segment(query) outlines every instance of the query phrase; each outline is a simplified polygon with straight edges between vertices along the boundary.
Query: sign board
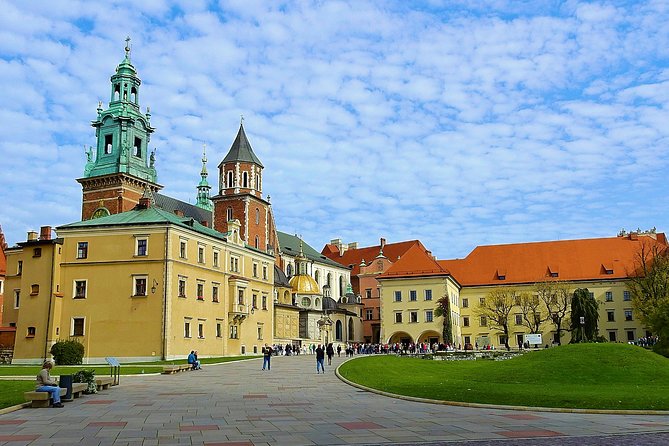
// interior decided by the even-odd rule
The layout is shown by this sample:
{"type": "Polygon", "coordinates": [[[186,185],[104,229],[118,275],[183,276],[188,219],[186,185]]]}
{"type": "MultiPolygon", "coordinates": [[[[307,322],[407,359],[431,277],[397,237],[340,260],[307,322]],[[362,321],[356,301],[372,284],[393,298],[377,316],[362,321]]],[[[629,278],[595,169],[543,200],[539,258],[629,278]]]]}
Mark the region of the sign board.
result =
{"type": "Polygon", "coordinates": [[[489,345],[492,345],[488,336],[479,336],[477,337],[476,338],[476,345],[478,349],[483,349],[489,345]]]}
{"type": "Polygon", "coordinates": [[[524,337],[524,342],[532,345],[537,344],[542,344],[542,334],[538,333],[539,334],[525,334],[524,337]]]}

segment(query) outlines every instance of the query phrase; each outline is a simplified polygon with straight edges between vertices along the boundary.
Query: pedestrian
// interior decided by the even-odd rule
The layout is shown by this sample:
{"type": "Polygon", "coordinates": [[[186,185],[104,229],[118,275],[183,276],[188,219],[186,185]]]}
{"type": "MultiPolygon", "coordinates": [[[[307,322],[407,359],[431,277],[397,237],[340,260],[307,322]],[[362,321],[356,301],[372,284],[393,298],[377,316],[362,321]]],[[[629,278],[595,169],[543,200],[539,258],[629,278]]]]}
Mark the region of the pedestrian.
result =
{"type": "Polygon", "coordinates": [[[48,360],[43,363],[42,368],[36,378],[36,386],[35,390],[39,392],[49,392],[50,396],[53,401],[52,407],[57,408],[62,408],[63,406],[60,400],[60,388],[57,382],[50,377],[50,371],[54,364],[48,360]]]}
{"type": "Polygon", "coordinates": [[[262,370],[263,370],[267,369],[269,372],[270,368],[270,363],[273,352],[272,348],[266,343],[262,349],[263,357],[263,365],[262,370]]]}
{"type": "Polygon", "coordinates": [[[339,358],[341,353],[342,347],[341,349],[341,344],[338,344],[337,349],[337,354],[339,358]]]}
{"type": "Polygon", "coordinates": [[[315,351],[316,356],[317,370],[317,375],[321,370],[323,374],[324,372],[324,362],[325,352],[321,344],[318,344],[318,346],[315,351]]]}
{"type": "Polygon", "coordinates": [[[328,365],[332,365],[332,358],[334,355],[334,351],[333,344],[331,343],[329,343],[326,348],[326,351],[328,359],[328,365]]]}

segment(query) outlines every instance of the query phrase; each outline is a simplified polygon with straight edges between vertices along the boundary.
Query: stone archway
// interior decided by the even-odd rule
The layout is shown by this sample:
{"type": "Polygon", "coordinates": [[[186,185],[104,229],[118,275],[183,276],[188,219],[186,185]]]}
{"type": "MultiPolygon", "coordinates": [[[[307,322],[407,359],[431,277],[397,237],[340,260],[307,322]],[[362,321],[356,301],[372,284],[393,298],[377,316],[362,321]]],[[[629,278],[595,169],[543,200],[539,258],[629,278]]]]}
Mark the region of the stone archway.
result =
{"type": "Polygon", "coordinates": [[[413,339],[412,336],[407,333],[403,331],[392,333],[388,339],[388,343],[391,344],[395,344],[397,343],[407,345],[413,343],[413,339]]]}

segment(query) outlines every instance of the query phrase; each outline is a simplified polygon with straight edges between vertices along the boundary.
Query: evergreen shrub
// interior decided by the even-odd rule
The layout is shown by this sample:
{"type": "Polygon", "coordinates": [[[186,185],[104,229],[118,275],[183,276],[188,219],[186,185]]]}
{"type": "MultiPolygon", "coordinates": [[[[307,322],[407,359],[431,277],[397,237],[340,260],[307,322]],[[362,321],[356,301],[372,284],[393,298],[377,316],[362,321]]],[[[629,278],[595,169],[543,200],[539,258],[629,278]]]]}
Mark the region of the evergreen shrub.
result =
{"type": "Polygon", "coordinates": [[[53,356],[57,365],[73,365],[82,364],[84,352],[84,345],[75,340],[58,340],[51,348],[50,352],[53,356]]]}

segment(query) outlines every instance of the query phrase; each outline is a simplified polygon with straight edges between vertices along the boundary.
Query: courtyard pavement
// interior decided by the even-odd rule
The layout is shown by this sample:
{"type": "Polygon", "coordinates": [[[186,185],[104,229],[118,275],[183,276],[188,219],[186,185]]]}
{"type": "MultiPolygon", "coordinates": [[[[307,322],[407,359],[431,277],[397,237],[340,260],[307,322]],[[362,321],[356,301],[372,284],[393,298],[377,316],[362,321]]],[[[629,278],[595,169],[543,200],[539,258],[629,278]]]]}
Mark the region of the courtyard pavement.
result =
{"type": "Polygon", "coordinates": [[[448,406],[406,401],[370,393],[345,384],[336,377],[334,370],[345,358],[335,358],[324,374],[316,374],[314,355],[303,355],[295,357],[273,357],[271,371],[261,371],[262,359],[234,362],[204,367],[201,371],[184,372],[174,375],[122,376],[120,385],[93,395],[87,395],[68,403],[61,409],[22,409],[0,416],[0,445],[219,445],[288,445],[396,444],[461,444],[465,442],[478,446],[497,445],[551,446],[556,445],[669,445],[669,415],[613,415],[533,412],[448,406]]]}

